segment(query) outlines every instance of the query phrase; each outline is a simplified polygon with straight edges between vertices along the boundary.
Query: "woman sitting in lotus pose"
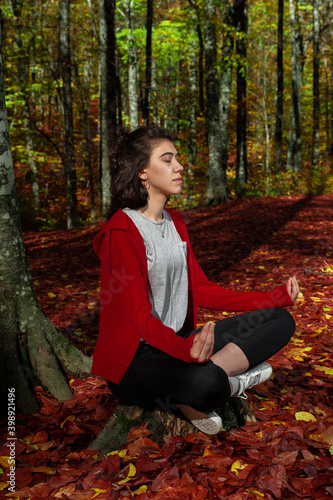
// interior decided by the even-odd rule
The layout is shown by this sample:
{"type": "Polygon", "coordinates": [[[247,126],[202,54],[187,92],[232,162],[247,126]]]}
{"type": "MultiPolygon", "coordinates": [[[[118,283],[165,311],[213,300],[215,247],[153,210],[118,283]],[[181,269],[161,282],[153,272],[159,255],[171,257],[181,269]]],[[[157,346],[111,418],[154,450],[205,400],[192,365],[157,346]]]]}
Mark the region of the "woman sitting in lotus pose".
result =
{"type": "Polygon", "coordinates": [[[186,227],[180,214],[164,208],[169,196],[181,194],[183,166],[179,162],[171,132],[156,126],[143,126],[130,133],[122,131],[112,151],[112,206],[118,209],[94,239],[94,248],[101,261],[101,302],[100,331],[93,359],[92,373],[108,380],[112,392],[123,402],[139,406],[151,411],[157,407],[179,411],[204,433],[215,434],[222,429],[222,420],[213,409],[221,407],[231,396],[243,396],[246,389],[265,381],[272,375],[272,368],[266,361],[288,343],[295,329],[295,323],[291,315],[280,307],[293,305],[300,290],[295,277],[289,278],[287,283],[268,292],[238,292],[227,290],[206,278],[193,253],[186,227]],[[202,328],[196,328],[197,306],[222,311],[250,311],[244,314],[205,324],[202,328]]]}

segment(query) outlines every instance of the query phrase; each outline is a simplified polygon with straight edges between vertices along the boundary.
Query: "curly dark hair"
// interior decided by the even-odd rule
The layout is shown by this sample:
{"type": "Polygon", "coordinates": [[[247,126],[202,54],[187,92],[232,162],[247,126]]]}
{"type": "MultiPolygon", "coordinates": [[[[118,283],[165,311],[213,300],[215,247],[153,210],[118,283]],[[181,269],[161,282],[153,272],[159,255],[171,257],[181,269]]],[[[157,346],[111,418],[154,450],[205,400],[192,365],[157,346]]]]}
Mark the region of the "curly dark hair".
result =
{"type": "Polygon", "coordinates": [[[173,142],[174,138],[171,132],[161,127],[152,125],[150,126],[141,126],[131,132],[122,127],[117,132],[114,145],[110,151],[111,163],[111,210],[109,216],[113,214],[119,209],[127,207],[134,209],[140,208],[146,206],[149,193],[139,177],[139,173],[148,165],[153,151],[161,141],[168,140],[173,142]]]}

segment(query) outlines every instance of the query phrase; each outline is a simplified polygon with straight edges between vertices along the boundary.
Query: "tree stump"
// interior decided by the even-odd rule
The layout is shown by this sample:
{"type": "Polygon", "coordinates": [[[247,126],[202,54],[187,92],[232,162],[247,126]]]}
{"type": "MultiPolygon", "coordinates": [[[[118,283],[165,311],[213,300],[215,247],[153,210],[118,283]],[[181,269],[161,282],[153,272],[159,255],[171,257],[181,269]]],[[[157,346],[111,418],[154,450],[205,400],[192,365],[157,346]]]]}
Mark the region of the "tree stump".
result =
{"type": "MultiPolygon", "coordinates": [[[[151,432],[150,439],[161,445],[170,437],[174,437],[178,436],[183,437],[191,433],[199,433],[198,429],[190,422],[183,417],[181,418],[175,414],[159,410],[153,412],[149,412],[137,406],[131,406],[119,402],[116,407],[109,421],[101,432],[88,447],[100,451],[100,456],[115,450],[126,444],[127,436],[131,428],[146,422],[148,430],[151,432]]],[[[226,432],[232,428],[238,428],[244,425],[248,421],[256,421],[255,417],[249,404],[246,400],[239,398],[231,398],[224,407],[216,410],[221,416],[223,423],[223,428],[226,432]]]]}

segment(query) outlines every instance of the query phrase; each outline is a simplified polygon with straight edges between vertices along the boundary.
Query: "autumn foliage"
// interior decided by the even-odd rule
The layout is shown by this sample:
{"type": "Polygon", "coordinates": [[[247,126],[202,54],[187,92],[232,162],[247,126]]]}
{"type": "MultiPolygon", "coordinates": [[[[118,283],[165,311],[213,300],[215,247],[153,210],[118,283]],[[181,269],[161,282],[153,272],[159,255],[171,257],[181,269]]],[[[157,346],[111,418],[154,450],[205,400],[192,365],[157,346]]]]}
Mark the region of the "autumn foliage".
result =
{"type": "MultiPolygon", "coordinates": [[[[85,380],[69,380],[74,395],[71,400],[62,403],[55,400],[42,387],[35,387],[40,406],[39,412],[29,417],[16,415],[16,494],[8,493],[7,473],[9,452],[6,443],[7,420],[2,422],[0,497],[38,500],[50,498],[73,499],[118,499],[125,498],[165,500],[175,499],[190,500],[219,499],[239,500],[306,499],[324,500],[333,497],[333,443],[332,348],[333,208],[333,194],[314,197],[285,197],[235,202],[215,208],[185,211],[184,215],[197,257],[209,278],[235,290],[265,290],[284,281],[292,274],[298,275],[302,293],[297,305],[290,309],[297,322],[296,333],[288,346],[271,360],[275,373],[267,383],[247,392],[258,422],[247,423],[244,427],[210,437],[200,433],[169,439],[163,446],[153,442],[145,425],[132,428],[125,445],[100,459],[96,451],[89,449],[89,444],[108,420],[116,403],[105,382],[92,377],[85,380]]],[[[99,227],[82,230],[39,233],[25,232],[25,239],[36,292],[47,315],[76,345],[91,355],[98,331],[98,292],[99,264],[90,244],[99,227]]],[[[199,322],[223,318],[225,314],[200,309],[199,322]]]]}

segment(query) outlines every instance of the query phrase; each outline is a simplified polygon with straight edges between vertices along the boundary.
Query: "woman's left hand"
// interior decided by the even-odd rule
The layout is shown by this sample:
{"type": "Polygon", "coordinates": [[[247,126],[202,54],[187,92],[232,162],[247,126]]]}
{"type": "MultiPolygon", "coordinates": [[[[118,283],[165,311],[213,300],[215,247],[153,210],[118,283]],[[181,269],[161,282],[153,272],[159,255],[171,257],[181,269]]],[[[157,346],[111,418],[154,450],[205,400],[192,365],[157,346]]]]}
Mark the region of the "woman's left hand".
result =
{"type": "Polygon", "coordinates": [[[292,276],[294,277],[290,277],[287,283],[287,290],[293,302],[295,303],[295,301],[296,301],[300,291],[299,286],[297,281],[296,276],[292,276]]]}

